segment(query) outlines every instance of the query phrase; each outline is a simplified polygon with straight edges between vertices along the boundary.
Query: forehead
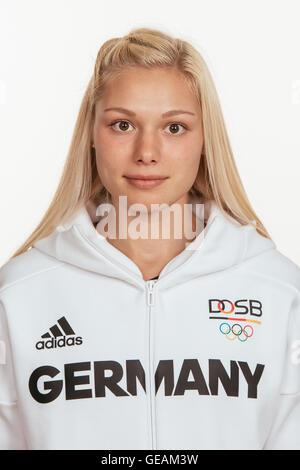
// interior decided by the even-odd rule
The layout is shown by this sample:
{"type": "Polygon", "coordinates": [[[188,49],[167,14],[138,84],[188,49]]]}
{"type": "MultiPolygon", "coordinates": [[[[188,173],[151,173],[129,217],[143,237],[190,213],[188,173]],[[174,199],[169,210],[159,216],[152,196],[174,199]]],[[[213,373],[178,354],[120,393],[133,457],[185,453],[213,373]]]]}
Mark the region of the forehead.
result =
{"type": "Polygon", "coordinates": [[[96,105],[98,112],[103,112],[106,107],[122,106],[131,109],[157,109],[165,111],[172,108],[180,108],[189,106],[192,111],[199,112],[199,104],[197,99],[191,88],[187,82],[187,78],[178,69],[163,67],[158,67],[147,69],[140,67],[133,67],[123,71],[109,80],[104,89],[104,93],[96,105]]]}

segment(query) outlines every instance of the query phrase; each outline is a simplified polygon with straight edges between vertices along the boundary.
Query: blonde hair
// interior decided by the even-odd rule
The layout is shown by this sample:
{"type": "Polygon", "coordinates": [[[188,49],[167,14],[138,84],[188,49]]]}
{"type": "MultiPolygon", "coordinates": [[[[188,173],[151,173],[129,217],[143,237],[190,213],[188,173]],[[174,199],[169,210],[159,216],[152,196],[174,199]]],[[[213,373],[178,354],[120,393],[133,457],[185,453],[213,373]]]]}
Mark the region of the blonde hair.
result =
{"type": "Polygon", "coordinates": [[[213,199],[224,214],[228,214],[242,224],[249,224],[254,226],[259,234],[267,238],[272,239],[252,208],[248,199],[236,167],[216,89],[212,77],[202,56],[189,42],[173,37],[159,30],[148,28],[138,28],[123,37],[107,40],[101,47],[97,55],[93,73],[82,100],[66,160],[58,187],[48,209],[38,226],[19,249],[12,255],[10,259],[30,249],[35,242],[49,235],[59,225],[63,224],[80,208],[90,200],[98,205],[108,194],[99,177],[92,145],[92,132],[95,115],[95,104],[102,96],[107,82],[128,67],[172,67],[182,72],[187,84],[195,93],[201,107],[204,139],[204,153],[201,157],[198,173],[190,193],[199,196],[203,199],[213,199]]]}

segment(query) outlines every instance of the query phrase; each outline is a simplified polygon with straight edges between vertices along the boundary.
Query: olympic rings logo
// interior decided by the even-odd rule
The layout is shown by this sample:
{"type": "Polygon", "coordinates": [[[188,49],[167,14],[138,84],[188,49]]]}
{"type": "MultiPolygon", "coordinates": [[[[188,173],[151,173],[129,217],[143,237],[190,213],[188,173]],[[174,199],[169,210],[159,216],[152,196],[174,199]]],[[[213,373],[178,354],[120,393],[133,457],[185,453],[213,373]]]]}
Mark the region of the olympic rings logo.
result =
{"type": "Polygon", "coordinates": [[[254,333],[253,328],[252,326],[247,324],[243,328],[240,324],[236,323],[231,326],[230,325],[230,324],[226,322],[222,322],[219,326],[220,331],[227,339],[232,341],[237,339],[237,337],[239,341],[244,342],[248,340],[248,338],[252,337],[253,333],[254,333]]]}

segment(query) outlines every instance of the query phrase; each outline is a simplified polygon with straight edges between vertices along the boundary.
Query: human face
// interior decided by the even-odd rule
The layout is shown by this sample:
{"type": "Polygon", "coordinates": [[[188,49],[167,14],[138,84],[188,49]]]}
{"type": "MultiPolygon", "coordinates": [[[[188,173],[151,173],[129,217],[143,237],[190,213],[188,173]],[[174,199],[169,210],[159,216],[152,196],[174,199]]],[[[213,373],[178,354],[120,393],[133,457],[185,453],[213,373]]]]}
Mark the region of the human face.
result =
{"type": "Polygon", "coordinates": [[[188,202],[188,194],[197,176],[203,144],[202,118],[200,106],[196,98],[184,80],[183,76],[177,69],[161,68],[145,69],[141,67],[135,67],[124,71],[108,83],[102,97],[96,104],[93,132],[93,140],[95,148],[97,169],[102,183],[111,195],[113,204],[118,204],[119,196],[127,196],[127,205],[142,203],[149,209],[152,203],[160,204],[165,203],[169,205],[183,201],[188,202]],[[167,178],[152,187],[149,182],[143,186],[131,181],[128,177],[133,175],[144,176],[154,175],[167,178]],[[163,114],[174,110],[182,110],[168,116],[163,114]]]}

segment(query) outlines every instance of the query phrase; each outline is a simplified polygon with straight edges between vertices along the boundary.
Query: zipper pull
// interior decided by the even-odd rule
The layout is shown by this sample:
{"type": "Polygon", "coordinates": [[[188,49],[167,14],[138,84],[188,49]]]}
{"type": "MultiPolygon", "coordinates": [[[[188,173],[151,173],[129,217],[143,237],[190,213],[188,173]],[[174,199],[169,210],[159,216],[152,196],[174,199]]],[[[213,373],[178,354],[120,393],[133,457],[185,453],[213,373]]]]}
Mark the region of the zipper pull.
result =
{"type": "Polygon", "coordinates": [[[154,304],[154,296],[153,287],[156,281],[157,280],[151,280],[147,281],[147,302],[148,306],[153,306],[154,304]]]}

